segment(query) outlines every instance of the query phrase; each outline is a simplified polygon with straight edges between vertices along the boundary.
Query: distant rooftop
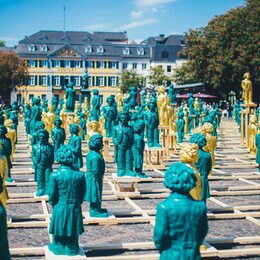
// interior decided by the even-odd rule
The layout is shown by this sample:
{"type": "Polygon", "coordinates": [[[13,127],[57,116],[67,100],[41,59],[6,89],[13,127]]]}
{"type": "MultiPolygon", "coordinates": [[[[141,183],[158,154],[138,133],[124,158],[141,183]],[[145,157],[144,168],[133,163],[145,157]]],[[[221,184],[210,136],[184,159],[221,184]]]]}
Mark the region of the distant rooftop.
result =
{"type": "Polygon", "coordinates": [[[170,45],[180,46],[184,45],[184,36],[182,35],[170,35],[166,37],[165,36],[164,34],[160,34],[160,35],[154,37],[150,37],[142,41],[140,44],[145,45],[159,45],[157,44],[170,45]]]}
{"type": "Polygon", "coordinates": [[[122,32],[99,32],[95,31],[97,32],[93,32],[94,35],[99,37],[100,39],[105,40],[111,42],[127,42],[128,40],[127,32],[126,31],[122,32]]]}

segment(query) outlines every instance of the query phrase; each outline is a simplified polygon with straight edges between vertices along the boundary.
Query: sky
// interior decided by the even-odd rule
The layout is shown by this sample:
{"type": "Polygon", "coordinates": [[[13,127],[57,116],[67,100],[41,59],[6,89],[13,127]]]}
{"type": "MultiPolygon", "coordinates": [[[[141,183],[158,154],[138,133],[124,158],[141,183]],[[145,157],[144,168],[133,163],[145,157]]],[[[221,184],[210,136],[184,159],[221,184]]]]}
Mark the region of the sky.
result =
{"type": "Polygon", "coordinates": [[[64,5],[65,7],[65,30],[70,31],[86,31],[90,32],[97,31],[127,31],[129,40],[134,40],[138,42],[151,36],[155,36],[159,34],[182,34],[186,32],[190,29],[195,29],[205,26],[214,16],[223,14],[232,8],[235,8],[244,4],[244,0],[0,0],[0,39],[5,41],[7,46],[13,46],[25,37],[33,34],[40,30],[63,30],[64,26],[64,5]]]}

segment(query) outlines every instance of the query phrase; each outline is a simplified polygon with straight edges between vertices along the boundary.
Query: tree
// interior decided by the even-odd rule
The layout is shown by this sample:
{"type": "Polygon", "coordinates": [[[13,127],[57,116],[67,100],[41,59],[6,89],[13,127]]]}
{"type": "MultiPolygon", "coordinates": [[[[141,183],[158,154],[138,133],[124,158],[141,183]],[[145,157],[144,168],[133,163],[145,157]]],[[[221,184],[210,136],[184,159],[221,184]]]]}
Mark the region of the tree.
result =
{"type": "Polygon", "coordinates": [[[255,89],[259,88],[260,75],[259,66],[259,35],[260,21],[259,17],[260,9],[260,2],[257,0],[247,0],[244,6],[232,9],[225,14],[214,18],[210,20],[207,26],[196,30],[190,30],[186,35],[186,46],[184,53],[188,55],[190,62],[182,69],[195,74],[195,81],[206,82],[221,93],[227,93],[233,89],[238,95],[241,90],[241,81],[245,72],[250,72],[255,89]]]}
{"type": "Polygon", "coordinates": [[[173,76],[173,82],[174,82],[179,85],[184,84],[192,83],[196,82],[196,76],[194,71],[192,67],[188,61],[187,63],[185,63],[180,67],[175,69],[173,76]]]}
{"type": "Polygon", "coordinates": [[[0,41],[0,47],[5,47],[5,41],[1,40],[0,41]]]}
{"type": "Polygon", "coordinates": [[[127,93],[128,92],[130,87],[133,86],[141,88],[143,87],[143,77],[139,75],[133,70],[130,71],[126,70],[127,71],[123,71],[122,76],[121,74],[120,86],[119,86],[121,90],[123,93],[127,93]]]}
{"type": "Polygon", "coordinates": [[[157,87],[162,85],[166,85],[169,80],[169,77],[166,76],[163,68],[161,67],[163,66],[157,66],[155,67],[150,67],[150,73],[148,77],[149,84],[153,87],[157,87]]]}
{"type": "Polygon", "coordinates": [[[16,85],[20,85],[25,84],[28,78],[28,70],[27,66],[23,60],[18,57],[16,53],[12,52],[0,52],[0,95],[4,98],[5,98],[7,102],[10,100],[10,92],[16,85]]]}

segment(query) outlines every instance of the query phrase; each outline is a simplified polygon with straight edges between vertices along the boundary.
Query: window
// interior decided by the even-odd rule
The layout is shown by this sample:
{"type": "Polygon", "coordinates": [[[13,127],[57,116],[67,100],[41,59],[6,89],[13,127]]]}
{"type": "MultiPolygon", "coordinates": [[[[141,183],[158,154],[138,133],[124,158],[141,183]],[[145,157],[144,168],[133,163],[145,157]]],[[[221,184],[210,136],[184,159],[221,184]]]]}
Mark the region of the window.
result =
{"type": "Polygon", "coordinates": [[[98,76],[97,79],[97,86],[105,86],[105,78],[102,76],[98,76]]]}
{"type": "Polygon", "coordinates": [[[94,61],[87,61],[87,68],[94,68],[94,61]]]}
{"type": "Polygon", "coordinates": [[[168,51],[166,50],[162,50],[161,55],[162,58],[168,58],[168,51]]]}
{"type": "Polygon", "coordinates": [[[105,68],[105,62],[103,61],[97,61],[97,68],[105,68]]]}
{"type": "Polygon", "coordinates": [[[130,49],[129,48],[125,48],[124,50],[123,48],[123,55],[130,55],[130,49]]]}
{"type": "Polygon", "coordinates": [[[48,67],[48,61],[46,60],[40,60],[40,67],[48,67]]]}
{"type": "Polygon", "coordinates": [[[29,45],[28,47],[28,51],[31,52],[35,52],[36,50],[36,46],[34,45],[29,45]]]}
{"type": "Polygon", "coordinates": [[[46,100],[46,94],[42,94],[41,97],[42,100],[46,100]]]}
{"type": "Polygon", "coordinates": [[[118,69],[119,65],[119,63],[115,61],[109,61],[108,63],[108,67],[111,68],[118,69]]]}
{"type": "Polygon", "coordinates": [[[70,81],[70,76],[64,76],[64,81],[66,87],[70,81]]]}
{"type": "Polygon", "coordinates": [[[48,49],[47,45],[44,45],[40,46],[41,53],[42,52],[47,52],[48,50],[48,49]]]}
{"type": "Polygon", "coordinates": [[[54,86],[60,86],[60,76],[54,76],[54,86]]]}
{"type": "Polygon", "coordinates": [[[94,78],[92,75],[90,78],[89,76],[88,82],[89,86],[94,86],[94,78]]]}
{"type": "Polygon", "coordinates": [[[30,76],[29,79],[29,85],[31,86],[35,86],[36,80],[36,76],[30,76]]]}
{"type": "Polygon", "coordinates": [[[34,94],[29,94],[29,100],[32,100],[34,98],[34,94]]]}
{"type": "Polygon", "coordinates": [[[60,60],[54,60],[53,63],[53,67],[61,67],[61,65],[60,60]]]}
{"type": "Polygon", "coordinates": [[[64,67],[66,68],[70,68],[70,61],[69,60],[65,60],[64,63],[64,67]]]}
{"type": "Polygon", "coordinates": [[[171,65],[167,65],[167,72],[171,72],[171,65]]]}
{"type": "Polygon", "coordinates": [[[142,47],[141,49],[137,49],[137,53],[139,56],[143,56],[144,54],[144,49],[142,47]]]}
{"type": "Polygon", "coordinates": [[[103,53],[104,51],[104,47],[103,46],[99,46],[97,49],[97,53],[103,53]]]}
{"type": "Polygon", "coordinates": [[[47,76],[41,76],[41,85],[43,86],[47,86],[47,76]]]}
{"type": "Polygon", "coordinates": [[[80,68],[81,68],[81,61],[74,61],[75,67],[80,68]]]}
{"type": "Polygon", "coordinates": [[[127,69],[128,65],[127,63],[123,63],[122,65],[123,69],[127,69]]]}
{"type": "Polygon", "coordinates": [[[103,105],[103,99],[104,99],[103,95],[99,95],[101,105],[102,103],[103,105]]]}
{"type": "Polygon", "coordinates": [[[147,66],[146,62],[145,64],[144,62],[142,65],[142,70],[146,70],[147,66]]]}
{"type": "Polygon", "coordinates": [[[113,76],[112,76],[110,77],[109,78],[109,86],[115,87],[117,84],[117,77],[113,76]]]}
{"type": "Polygon", "coordinates": [[[74,78],[75,86],[80,86],[80,76],[75,76],[74,78]]]}
{"type": "Polygon", "coordinates": [[[132,66],[133,69],[137,69],[137,63],[133,63],[132,66]]]}
{"type": "Polygon", "coordinates": [[[92,47],[91,46],[87,46],[86,48],[85,46],[85,52],[87,53],[91,53],[92,51],[92,47]]]}
{"type": "Polygon", "coordinates": [[[36,67],[36,61],[34,60],[28,60],[28,66],[31,67],[36,67]]]}

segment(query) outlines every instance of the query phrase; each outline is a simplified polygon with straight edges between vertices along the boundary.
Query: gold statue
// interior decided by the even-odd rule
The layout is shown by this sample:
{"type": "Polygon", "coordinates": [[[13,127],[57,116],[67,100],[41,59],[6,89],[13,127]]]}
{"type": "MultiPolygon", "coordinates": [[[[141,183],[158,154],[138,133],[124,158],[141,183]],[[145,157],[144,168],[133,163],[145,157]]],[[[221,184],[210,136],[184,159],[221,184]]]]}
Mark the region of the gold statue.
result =
{"type": "Polygon", "coordinates": [[[169,143],[169,149],[172,150],[176,151],[177,149],[177,125],[175,120],[174,118],[171,124],[170,123],[170,128],[169,143]]]}
{"type": "Polygon", "coordinates": [[[198,110],[199,108],[199,104],[198,97],[196,97],[194,103],[194,110],[198,110]]]}
{"type": "Polygon", "coordinates": [[[157,92],[158,92],[157,103],[158,108],[159,124],[161,126],[166,126],[167,124],[167,96],[165,92],[165,88],[163,86],[159,86],[157,92]]]}
{"type": "Polygon", "coordinates": [[[45,114],[46,118],[44,124],[45,122],[45,127],[47,131],[48,131],[50,135],[51,133],[51,132],[54,127],[54,122],[56,118],[56,115],[54,111],[54,106],[50,105],[49,104],[48,109],[49,111],[45,114]]]}
{"type": "Polygon", "coordinates": [[[7,119],[4,123],[4,124],[7,128],[8,132],[7,131],[6,137],[10,138],[12,145],[12,152],[10,156],[11,163],[13,161],[13,157],[15,150],[15,144],[17,139],[17,135],[15,130],[11,128],[13,123],[14,122],[10,119],[7,119]]]}
{"type": "MultiPolygon", "coordinates": [[[[0,175],[3,181],[3,191],[4,192],[0,193],[0,200],[5,208],[6,208],[6,201],[7,201],[9,197],[8,196],[8,192],[5,183],[6,179],[7,181],[8,175],[8,163],[6,157],[4,155],[0,154],[0,175]]],[[[4,149],[3,148],[1,142],[0,145],[0,150],[4,149]]]]}
{"type": "Polygon", "coordinates": [[[82,127],[80,125],[80,116],[76,115],[75,114],[73,121],[74,123],[78,125],[79,129],[79,131],[78,136],[82,137],[82,127]]]}
{"type": "Polygon", "coordinates": [[[250,154],[255,156],[256,154],[256,137],[258,125],[257,124],[257,119],[255,115],[250,115],[249,119],[248,134],[248,147],[250,150],[250,154]]]}
{"type": "Polygon", "coordinates": [[[173,109],[171,105],[170,104],[170,99],[167,95],[166,97],[166,125],[169,126],[170,126],[173,120],[173,109]]]}
{"type": "Polygon", "coordinates": [[[102,135],[105,136],[106,136],[105,125],[105,121],[104,116],[105,115],[101,114],[100,119],[100,130],[102,135]]]}
{"type": "Polygon", "coordinates": [[[122,109],[123,105],[123,92],[119,89],[118,90],[118,94],[117,92],[116,97],[117,109],[119,113],[122,109]]]}
{"type": "Polygon", "coordinates": [[[74,114],[77,115],[80,107],[80,105],[79,101],[76,101],[75,103],[74,114]]]}
{"type": "MultiPolygon", "coordinates": [[[[217,146],[217,138],[210,133],[212,133],[214,129],[212,124],[208,122],[204,124],[201,129],[201,133],[206,137],[207,143],[205,147],[203,149],[208,152],[210,152],[212,161],[212,167],[216,166],[215,165],[215,150],[217,146]]],[[[211,176],[212,174],[212,170],[210,174],[211,176]]]]}
{"type": "Polygon", "coordinates": [[[91,136],[97,134],[101,134],[101,131],[99,130],[100,124],[98,121],[93,121],[89,122],[88,126],[90,129],[87,133],[87,138],[86,136],[87,142],[88,142],[91,136]]]}
{"type": "Polygon", "coordinates": [[[243,91],[242,95],[242,99],[243,99],[245,104],[248,105],[246,104],[251,104],[252,102],[252,83],[250,79],[250,73],[248,72],[246,72],[243,77],[245,79],[243,80],[242,81],[242,91],[243,91]]]}
{"type": "Polygon", "coordinates": [[[181,148],[179,156],[181,161],[184,163],[185,163],[191,167],[194,171],[196,175],[197,180],[196,185],[190,192],[190,195],[196,200],[201,200],[202,184],[202,180],[200,174],[197,170],[195,166],[195,164],[198,160],[198,146],[197,144],[187,143],[181,148]]]}

